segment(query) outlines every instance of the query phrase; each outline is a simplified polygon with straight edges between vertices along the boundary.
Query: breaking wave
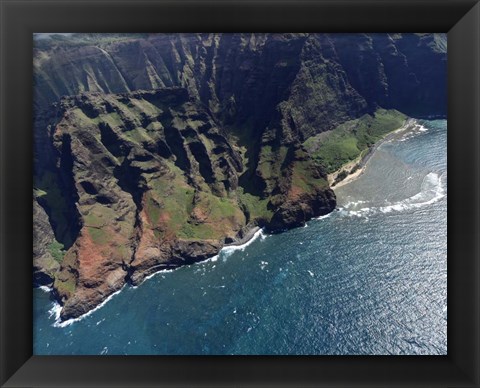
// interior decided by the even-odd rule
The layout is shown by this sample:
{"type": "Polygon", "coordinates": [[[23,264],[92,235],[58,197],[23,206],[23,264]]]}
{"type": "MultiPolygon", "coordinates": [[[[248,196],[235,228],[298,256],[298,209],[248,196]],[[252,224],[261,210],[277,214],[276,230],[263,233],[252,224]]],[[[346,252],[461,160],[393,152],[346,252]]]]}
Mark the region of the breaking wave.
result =
{"type": "MultiPolygon", "coordinates": [[[[125,284],[121,289],[113,293],[109,296],[100,304],[91,310],[77,318],[70,319],[65,321],[61,321],[60,317],[62,306],[56,301],[52,303],[52,307],[49,311],[49,318],[54,318],[53,326],[63,328],[86,318],[101,308],[110,301],[113,297],[121,292],[125,286],[125,284]]],[[[254,241],[260,237],[263,241],[266,237],[262,229],[259,229],[248,241],[240,245],[229,246],[222,248],[218,254],[208,259],[198,263],[198,264],[217,261],[221,254],[225,255],[224,258],[229,257],[234,252],[239,250],[242,251],[254,241]]],[[[171,268],[169,269],[163,269],[155,272],[147,276],[142,282],[142,283],[160,274],[171,272],[179,268],[171,268]]],[[[50,288],[41,286],[40,289],[45,292],[51,292],[50,288]]],[[[133,288],[137,288],[139,286],[130,286],[133,288]]]]}
{"type": "Polygon", "coordinates": [[[226,258],[230,256],[236,251],[242,251],[253,242],[260,237],[263,241],[266,237],[266,236],[263,231],[263,229],[260,229],[252,236],[253,237],[243,244],[239,245],[233,245],[224,247],[221,249],[219,254],[222,254],[223,257],[226,258]]]}
{"type": "Polygon", "coordinates": [[[360,217],[373,214],[380,212],[384,214],[394,212],[401,212],[423,207],[429,205],[438,201],[445,196],[445,191],[442,182],[442,177],[437,174],[438,173],[431,172],[424,177],[422,183],[420,192],[408,198],[392,204],[386,204],[385,206],[375,207],[367,207],[356,209],[351,209],[358,205],[366,203],[366,201],[359,201],[347,203],[343,207],[339,209],[341,215],[354,216],[360,217]]]}
{"type": "Polygon", "coordinates": [[[320,216],[315,218],[316,220],[320,220],[328,218],[334,213],[332,212],[329,213],[325,215],[320,216]]]}
{"type": "Polygon", "coordinates": [[[54,317],[55,321],[54,320],[53,326],[63,328],[72,324],[80,321],[84,319],[92,314],[101,308],[111,300],[115,296],[121,292],[125,286],[124,285],[121,289],[115,292],[110,295],[101,303],[97,306],[91,310],[80,316],[76,318],[70,319],[65,321],[61,321],[60,316],[61,311],[63,307],[56,301],[52,303],[52,307],[49,311],[49,318],[54,317]]]}
{"type": "Polygon", "coordinates": [[[412,128],[402,137],[398,140],[398,141],[402,142],[410,139],[421,133],[427,132],[429,129],[426,127],[417,122],[416,122],[412,128]]]}
{"type": "Polygon", "coordinates": [[[422,207],[436,202],[445,196],[445,192],[442,185],[441,177],[437,174],[432,172],[428,174],[423,180],[421,190],[418,194],[392,205],[385,206],[378,209],[383,213],[388,213],[392,211],[402,211],[422,207]]]}

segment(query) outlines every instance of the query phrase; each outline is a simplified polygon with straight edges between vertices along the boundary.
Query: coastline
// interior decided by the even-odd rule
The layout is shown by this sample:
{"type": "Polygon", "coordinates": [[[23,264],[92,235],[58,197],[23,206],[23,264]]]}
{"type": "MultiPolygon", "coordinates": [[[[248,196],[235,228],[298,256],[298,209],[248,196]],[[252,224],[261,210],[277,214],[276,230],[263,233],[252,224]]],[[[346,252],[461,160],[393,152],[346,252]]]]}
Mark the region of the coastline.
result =
{"type": "MultiPolygon", "coordinates": [[[[48,356],[56,353],[73,354],[78,348],[91,350],[92,355],[104,352],[109,356],[124,352],[131,355],[152,352],[159,356],[172,349],[187,353],[194,345],[199,353],[206,342],[211,347],[203,349],[207,355],[222,351],[224,343],[229,350],[249,349],[253,341],[251,336],[257,335],[255,341],[264,339],[264,332],[273,333],[269,338],[272,344],[285,343],[284,353],[288,353],[288,342],[278,341],[274,334],[283,333],[281,315],[295,333],[297,326],[289,320],[292,301],[307,301],[294,305],[302,308],[306,317],[310,317],[309,301],[318,291],[331,296],[332,285],[324,279],[334,279],[335,291],[345,292],[345,300],[352,300],[352,306],[345,306],[345,318],[352,310],[368,323],[371,316],[368,306],[361,311],[355,308],[356,298],[349,298],[349,277],[338,276],[338,260],[323,259],[321,272],[316,264],[320,253],[328,255],[331,247],[342,246],[341,257],[349,257],[342,262],[356,263],[364,257],[365,265],[355,266],[351,270],[363,269],[367,278],[372,274],[370,263],[388,263],[389,268],[398,269],[399,264],[406,264],[413,275],[418,266],[415,260],[382,260],[389,247],[385,243],[394,233],[402,239],[403,245],[415,252],[415,245],[410,243],[414,224],[423,232],[425,242],[440,234],[440,242],[444,228],[432,235],[436,228],[434,214],[442,219],[443,203],[417,210],[399,210],[386,214],[373,208],[385,205],[383,194],[398,193],[400,182],[414,176],[412,191],[394,199],[390,205],[396,205],[410,195],[419,194],[415,180],[426,171],[439,160],[432,157],[429,138],[444,141],[435,135],[436,128],[427,123],[429,129],[426,133],[414,131],[384,145],[371,161],[365,175],[350,187],[355,191],[344,194],[353,195],[339,206],[357,203],[341,211],[329,213],[323,221],[308,221],[308,228],[298,228],[283,235],[270,235],[262,242],[262,236],[243,251],[236,252],[228,258],[224,253],[214,262],[188,266],[177,272],[164,273],[137,291],[126,288],[101,309],[84,319],[64,328],[52,327],[53,319],[46,312],[51,307],[46,294],[42,294],[34,312],[35,329],[42,334],[35,337],[34,350],[40,356],[48,356]],[[208,325],[196,325],[192,331],[195,341],[185,340],[184,322],[201,322],[206,310],[216,312],[208,325]],[[260,297],[268,290],[268,297],[277,304],[285,302],[282,290],[288,287],[290,291],[280,314],[271,314],[260,297]],[[372,172],[381,179],[371,182],[387,182],[390,177],[401,178],[398,186],[386,185],[388,192],[378,192],[374,185],[364,185],[372,172]],[[364,236],[372,231],[382,235],[369,240],[375,243],[360,251],[355,248],[365,242],[364,236]],[[412,157],[419,162],[403,173],[405,157],[412,157]],[[370,208],[375,214],[366,212],[357,216],[349,211],[370,208]],[[147,323],[135,326],[138,320],[139,316],[147,323]],[[336,228],[343,233],[337,241],[336,228]],[[276,290],[275,299],[271,298],[270,290],[276,290]],[[385,156],[387,164],[377,162],[385,156]],[[216,337],[217,333],[226,333],[225,337],[216,337]],[[424,229],[424,225],[433,225],[432,229],[424,229]],[[232,338],[243,342],[227,342],[232,338]],[[323,266],[326,262],[330,266],[324,271],[323,266]],[[158,339],[155,343],[149,342],[152,338],[158,339]],[[122,318],[115,321],[116,313],[122,318]],[[413,220],[426,220],[417,224],[413,220]],[[101,333],[114,333],[111,337],[101,333]],[[349,233],[346,227],[354,226],[349,233]],[[353,188],[362,183],[362,188],[353,188]]],[[[444,325],[446,317],[445,291],[430,303],[440,309],[431,317],[444,325]]],[[[375,286],[392,279],[392,271],[375,271],[383,277],[370,282],[375,286]]],[[[329,331],[329,322],[314,319],[309,322],[303,322],[307,332],[315,322],[323,322],[323,330],[329,331]]],[[[312,352],[317,351],[314,332],[301,346],[312,346],[312,352]]],[[[431,256],[427,249],[419,266],[430,268],[431,256]]],[[[394,305],[397,297],[386,288],[384,301],[391,297],[394,305]]],[[[445,263],[436,273],[445,282],[445,263]]],[[[431,281],[431,271],[419,271],[425,274],[425,284],[431,281]]],[[[349,320],[343,320],[343,327],[347,330],[352,327],[349,320]]],[[[439,253],[436,257],[441,265],[445,261],[444,256],[439,253]]],[[[372,348],[377,349],[378,343],[372,335],[372,348]]],[[[424,325],[428,337],[430,322],[424,325]]],[[[335,311],[338,305],[333,302],[329,306],[335,311]]],[[[417,286],[418,277],[409,277],[417,286]]],[[[407,341],[404,349],[411,349],[411,343],[407,341]]],[[[438,176],[444,168],[442,163],[438,168],[438,176]]],[[[406,272],[395,272],[403,279],[406,272]]],[[[332,348],[328,343],[325,352],[332,348]]],[[[404,310],[408,316],[409,305],[404,310]]],[[[410,290],[406,284],[405,293],[410,290]]],[[[419,345],[420,351],[426,350],[419,345]]]]}
{"type": "MultiPolygon", "coordinates": [[[[407,132],[415,128],[419,125],[416,119],[408,118],[401,127],[387,134],[362,155],[344,165],[338,170],[328,175],[328,180],[330,187],[334,190],[353,181],[362,175],[370,158],[380,145],[398,135],[402,135],[407,132]],[[336,178],[342,171],[347,171],[348,175],[341,181],[334,185],[332,185],[336,178]],[[355,172],[351,172],[355,167],[355,172]]],[[[242,250],[253,242],[259,237],[264,236],[263,229],[256,225],[247,226],[233,241],[227,243],[214,255],[204,260],[193,263],[199,264],[218,260],[219,256],[223,252],[228,256],[236,250],[242,250]]],[[[61,321],[60,314],[61,306],[57,301],[51,311],[55,318],[54,326],[59,327],[64,327],[83,319],[102,307],[112,298],[123,290],[126,285],[125,283],[122,287],[107,297],[99,304],[92,309],[77,317],[61,321]]],[[[163,266],[156,271],[145,278],[142,283],[160,273],[169,272],[182,267],[170,268],[166,268],[163,266]]],[[[52,292],[46,287],[39,287],[45,292],[52,292]]],[[[330,214],[318,217],[318,219],[330,216],[330,214]]]]}
{"type": "Polygon", "coordinates": [[[412,130],[418,126],[418,120],[413,118],[407,118],[401,127],[394,130],[388,133],[371,147],[364,155],[360,154],[357,158],[345,164],[337,170],[332,173],[327,175],[328,182],[332,190],[334,190],[347,184],[355,180],[363,174],[370,158],[381,145],[399,135],[402,135],[412,130]],[[347,176],[339,182],[335,183],[337,176],[343,172],[347,173],[347,176]]]}
{"type": "Polygon", "coordinates": [[[220,253],[222,249],[232,247],[237,247],[247,243],[252,239],[254,238],[256,233],[262,229],[258,226],[254,226],[250,228],[247,227],[246,231],[243,234],[243,236],[230,243],[226,244],[220,249],[219,253],[220,253]]]}
{"type": "MultiPolygon", "coordinates": [[[[415,127],[416,123],[416,119],[407,119],[401,127],[387,134],[363,155],[360,155],[355,159],[345,164],[338,170],[328,175],[328,181],[332,190],[349,183],[359,177],[364,171],[368,161],[378,147],[386,141],[390,139],[396,134],[402,134],[408,130],[415,127]],[[332,186],[336,178],[343,170],[349,173],[343,180],[332,186]],[[353,174],[349,172],[357,166],[359,166],[353,174]]],[[[245,227],[233,241],[224,244],[222,248],[214,255],[204,260],[193,263],[198,264],[217,261],[222,251],[228,256],[237,250],[242,250],[256,240],[259,236],[264,236],[263,229],[256,225],[250,225],[245,227]]],[[[82,320],[101,308],[122,291],[127,284],[123,284],[120,288],[101,301],[98,305],[78,317],[62,320],[60,314],[62,307],[60,303],[55,300],[49,314],[55,318],[54,327],[65,327],[69,325],[82,320]]],[[[136,288],[144,282],[161,273],[173,271],[183,266],[168,269],[161,265],[158,270],[145,277],[140,284],[132,287],[136,288]]],[[[51,287],[40,286],[39,288],[45,292],[52,293],[51,287]]],[[[330,214],[318,217],[318,219],[330,216],[330,214]]]]}
{"type": "MultiPolygon", "coordinates": [[[[259,237],[263,236],[264,239],[263,229],[257,226],[253,226],[244,232],[243,236],[231,243],[226,244],[219,250],[217,254],[206,259],[195,263],[192,265],[206,263],[210,261],[214,262],[218,260],[220,254],[224,251],[228,256],[236,250],[243,250],[252,243],[259,237]]],[[[55,318],[53,325],[55,327],[63,328],[84,319],[107,304],[112,298],[120,293],[127,285],[126,282],[121,288],[111,294],[95,307],[81,315],[77,317],[65,320],[61,320],[60,314],[62,307],[57,300],[53,301],[53,305],[49,312],[49,314],[55,318]]],[[[162,268],[146,277],[139,285],[130,287],[136,288],[153,277],[161,273],[170,272],[182,267],[184,266],[179,266],[174,268],[162,268]]],[[[53,289],[46,286],[33,287],[47,293],[51,293],[53,289]]]]}

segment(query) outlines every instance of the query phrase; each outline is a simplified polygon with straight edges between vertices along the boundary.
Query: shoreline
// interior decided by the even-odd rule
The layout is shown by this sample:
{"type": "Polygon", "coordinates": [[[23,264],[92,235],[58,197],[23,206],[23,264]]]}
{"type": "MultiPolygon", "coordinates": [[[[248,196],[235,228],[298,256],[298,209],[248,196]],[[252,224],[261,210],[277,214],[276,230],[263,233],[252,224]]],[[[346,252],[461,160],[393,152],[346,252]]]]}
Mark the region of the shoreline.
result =
{"type": "MultiPolygon", "coordinates": [[[[387,134],[370,148],[364,155],[360,155],[355,159],[345,164],[339,169],[328,176],[328,181],[331,189],[334,190],[347,184],[353,181],[364,173],[367,163],[378,147],[395,136],[406,132],[413,129],[418,125],[418,121],[412,118],[408,118],[401,127],[387,134]],[[332,186],[336,178],[341,171],[347,171],[348,175],[343,180],[332,186]],[[356,168],[355,172],[350,173],[353,168],[356,168]]],[[[263,235],[263,229],[255,224],[255,226],[247,227],[240,238],[235,238],[234,241],[225,244],[216,254],[206,259],[191,264],[198,264],[205,263],[209,261],[216,262],[223,250],[228,256],[236,250],[243,250],[252,243],[259,237],[263,235]]],[[[54,301],[54,305],[51,311],[55,317],[55,322],[52,324],[56,327],[64,327],[84,319],[97,310],[101,308],[124,289],[127,284],[124,284],[121,288],[111,294],[107,297],[99,304],[92,309],[83,314],[78,317],[61,321],[60,316],[61,305],[58,301],[54,301]]],[[[141,284],[133,287],[136,288],[151,278],[160,273],[169,272],[182,267],[183,265],[173,268],[167,268],[163,267],[157,271],[145,277],[141,284]]],[[[42,289],[42,291],[51,293],[52,289],[45,286],[33,287],[42,289]]],[[[328,217],[331,213],[317,218],[328,217]]]]}
{"type": "Polygon", "coordinates": [[[262,230],[263,229],[258,226],[253,226],[252,228],[248,228],[241,238],[238,239],[230,243],[226,244],[220,249],[219,253],[220,253],[222,249],[232,247],[238,247],[247,243],[251,241],[260,230],[262,230]]]}
{"type": "Polygon", "coordinates": [[[401,127],[394,130],[388,133],[378,141],[369,149],[368,149],[364,155],[360,154],[357,158],[345,164],[337,170],[332,173],[327,175],[328,182],[332,191],[354,181],[364,173],[368,162],[378,148],[384,143],[392,139],[398,135],[402,135],[415,128],[418,124],[418,120],[413,118],[407,118],[401,127]],[[346,172],[347,176],[342,180],[336,184],[334,183],[338,176],[341,172],[346,172]]]}
{"type": "MultiPolygon", "coordinates": [[[[243,236],[232,243],[226,244],[219,250],[217,254],[206,259],[189,265],[192,265],[206,263],[210,261],[214,262],[218,260],[220,254],[224,251],[230,254],[237,250],[244,250],[249,245],[263,235],[263,229],[258,226],[254,226],[251,228],[247,229],[243,236]]],[[[81,315],[77,317],[61,321],[60,314],[62,307],[57,300],[53,300],[53,306],[48,312],[50,316],[55,318],[53,325],[55,327],[63,328],[86,318],[96,311],[100,309],[108,303],[112,298],[120,293],[127,285],[126,282],[121,288],[111,294],[95,307],[81,315]]],[[[173,268],[163,268],[145,277],[141,283],[136,286],[130,286],[134,288],[138,287],[146,281],[161,273],[170,272],[183,267],[183,265],[173,268]]],[[[35,288],[47,293],[51,294],[53,288],[41,285],[35,288]]]]}

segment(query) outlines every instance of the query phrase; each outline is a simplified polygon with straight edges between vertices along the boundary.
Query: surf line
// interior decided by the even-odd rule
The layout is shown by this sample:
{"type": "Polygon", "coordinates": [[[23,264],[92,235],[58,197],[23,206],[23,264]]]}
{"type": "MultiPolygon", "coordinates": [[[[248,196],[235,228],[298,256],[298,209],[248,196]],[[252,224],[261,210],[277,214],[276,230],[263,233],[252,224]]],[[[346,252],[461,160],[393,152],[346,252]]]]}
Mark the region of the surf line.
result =
{"type": "MultiPolygon", "coordinates": [[[[61,322],[60,315],[62,307],[57,301],[53,301],[53,305],[49,311],[49,317],[54,317],[53,327],[63,328],[80,321],[84,319],[100,309],[104,306],[124,289],[127,285],[126,283],[117,291],[108,296],[107,298],[98,305],[92,309],[78,317],[62,321],[61,322]]],[[[246,233],[246,237],[239,243],[228,244],[221,248],[218,254],[207,259],[193,264],[194,265],[217,261],[221,253],[225,253],[228,257],[236,250],[242,251],[260,237],[265,240],[266,236],[262,228],[256,227],[252,234],[252,229],[246,233]]],[[[162,269],[147,276],[142,282],[142,284],[147,280],[161,273],[171,272],[184,266],[180,266],[172,269],[162,269]]],[[[50,292],[52,289],[43,285],[40,289],[45,292],[50,292]]],[[[132,286],[135,290],[138,286],[132,286]]]]}
{"type": "Polygon", "coordinates": [[[57,301],[54,301],[52,307],[49,311],[50,317],[54,316],[55,320],[53,324],[53,327],[63,328],[72,324],[80,321],[84,319],[103,307],[112,299],[117,295],[125,288],[126,284],[119,289],[119,290],[115,292],[110,295],[98,305],[84,314],[76,318],[68,319],[70,320],[61,321],[60,316],[61,311],[62,307],[57,301]]]}
{"type": "Polygon", "coordinates": [[[328,180],[330,185],[333,190],[337,189],[352,182],[361,176],[365,172],[368,162],[382,144],[389,142],[400,135],[403,136],[410,135],[416,131],[420,132],[424,132],[429,129],[425,127],[416,119],[412,118],[407,118],[401,127],[394,130],[384,135],[384,137],[380,139],[369,149],[365,153],[361,153],[358,157],[353,160],[348,162],[332,173],[328,175],[328,180]],[[347,173],[347,176],[342,180],[335,183],[337,176],[343,172],[347,173]]]}

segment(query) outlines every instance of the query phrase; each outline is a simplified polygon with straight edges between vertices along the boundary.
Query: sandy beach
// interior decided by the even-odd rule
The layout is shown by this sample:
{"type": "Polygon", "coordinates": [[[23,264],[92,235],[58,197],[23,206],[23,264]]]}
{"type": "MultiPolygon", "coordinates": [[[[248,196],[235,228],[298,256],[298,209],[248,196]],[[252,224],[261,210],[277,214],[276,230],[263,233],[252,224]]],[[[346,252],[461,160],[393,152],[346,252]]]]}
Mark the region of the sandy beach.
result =
{"type": "Polygon", "coordinates": [[[372,147],[363,155],[361,155],[354,160],[347,163],[336,171],[328,175],[328,182],[331,188],[334,190],[347,184],[353,181],[363,174],[369,160],[379,146],[385,142],[392,139],[397,136],[401,136],[415,128],[417,125],[417,120],[410,118],[408,118],[401,127],[387,134],[372,147]],[[348,175],[341,181],[335,184],[334,183],[338,176],[338,175],[345,171],[348,175]]]}

